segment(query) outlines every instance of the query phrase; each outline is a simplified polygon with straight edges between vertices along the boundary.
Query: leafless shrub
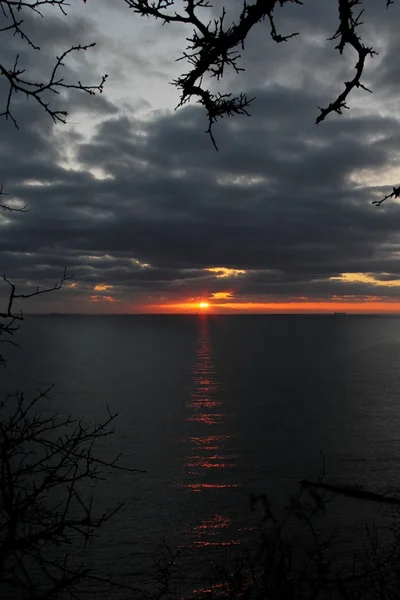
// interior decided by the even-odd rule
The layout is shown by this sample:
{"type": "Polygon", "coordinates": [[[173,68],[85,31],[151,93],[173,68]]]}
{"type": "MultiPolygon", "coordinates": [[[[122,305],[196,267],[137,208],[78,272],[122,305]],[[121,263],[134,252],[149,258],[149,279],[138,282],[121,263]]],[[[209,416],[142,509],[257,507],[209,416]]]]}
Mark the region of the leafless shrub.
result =
{"type": "Polygon", "coordinates": [[[108,510],[98,512],[90,485],[104,477],[109,469],[122,469],[135,474],[139,471],[120,466],[118,456],[113,459],[102,459],[98,444],[113,433],[112,425],[117,415],[108,411],[106,419],[93,425],[86,424],[84,420],[50,414],[44,402],[48,397],[47,390],[37,394],[33,399],[28,399],[21,393],[10,394],[0,404],[0,589],[2,598],[14,592],[17,598],[55,598],[61,590],[69,592],[75,598],[80,584],[84,581],[124,587],[106,576],[100,577],[91,571],[84,561],[78,563],[74,554],[94,541],[100,530],[124,504],[118,503],[108,510]]]}

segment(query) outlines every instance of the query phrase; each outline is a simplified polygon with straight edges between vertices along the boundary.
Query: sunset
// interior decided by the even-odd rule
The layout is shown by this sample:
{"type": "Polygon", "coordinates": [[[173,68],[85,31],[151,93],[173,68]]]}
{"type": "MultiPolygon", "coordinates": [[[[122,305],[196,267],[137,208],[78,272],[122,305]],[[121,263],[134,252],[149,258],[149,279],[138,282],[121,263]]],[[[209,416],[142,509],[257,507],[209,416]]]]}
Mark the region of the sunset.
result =
{"type": "Polygon", "coordinates": [[[186,314],[188,313],[207,312],[211,314],[238,314],[243,313],[258,314],[330,314],[343,311],[355,314],[400,314],[400,300],[386,301],[380,301],[373,297],[350,301],[345,299],[328,301],[316,301],[312,302],[305,300],[301,301],[264,303],[260,302],[192,302],[192,301],[169,304],[152,305],[143,307],[143,312],[186,314]]]}
{"type": "Polygon", "coordinates": [[[400,68],[400,0],[0,0],[0,600],[45,600],[395,600],[399,598],[400,520],[400,68]]]}
{"type": "MultiPolygon", "coordinates": [[[[86,52],[88,77],[95,84],[104,72],[110,74],[102,92],[92,99],[70,92],[68,124],[51,124],[43,134],[44,114],[33,104],[14,98],[15,117],[22,122],[17,136],[12,120],[3,121],[4,152],[1,177],[8,202],[15,207],[27,207],[27,214],[0,212],[5,275],[12,275],[22,293],[56,284],[66,266],[69,279],[57,293],[32,300],[27,311],[90,314],[123,314],[198,311],[200,301],[209,302],[209,312],[322,312],[399,313],[400,287],[398,220],[399,198],[393,197],[378,207],[371,203],[391,194],[399,173],[393,141],[398,128],[396,75],[396,56],[390,31],[399,7],[390,7],[391,19],[377,7],[369,6],[371,37],[379,40],[380,52],[366,65],[365,84],[374,94],[355,89],[351,97],[351,108],[315,125],[319,106],[325,106],[342,88],[342,78],[336,67],[352,74],[354,67],[351,56],[341,58],[330,44],[324,44],[338,16],[334,1],[330,2],[313,35],[310,30],[318,20],[311,7],[287,3],[280,16],[283,28],[296,30],[298,23],[307,23],[306,31],[282,45],[266,39],[262,27],[254,29],[249,52],[244,52],[239,65],[245,69],[244,79],[221,79],[219,90],[228,92],[243,88],[252,99],[249,114],[220,120],[213,126],[218,153],[205,131],[206,117],[201,106],[194,102],[175,111],[179,91],[169,84],[180,75],[183,37],[149,19],[135,19],[122,3],[115,11],[103,0],[93,12],[88,3],[73,1],[66,19],[54,12],[54,31],[75,31],[75,23],[85,24],[88,39],[97,41],[96,52],[86,52]],[[267,51],[272,60],[267,79],[260,77],[267,51]],[[138,40],[134,55],[124,53],[133,36],[138,40]],[[325,81],[326,65],[333,64],[332,79],[325,81]],[[23,163],[16,159],[22,147],[27,148],[23,163]],[[292,52],[289,64],[285,52],[292,52]]],[[[23,60],[30,50],[10,36],[7,51],[23,60]]],[[[46,54],[35,53],[39,71],[47,72],[46,54]]],[[[79,64],[71,62],[69,68],[80,79],[79,64]]],[[[7,298],[7,284],[0,284],[0,298],[7,298]]],[[[53,48],[51,39],[45,45],[50,54],[53,48]]]]}

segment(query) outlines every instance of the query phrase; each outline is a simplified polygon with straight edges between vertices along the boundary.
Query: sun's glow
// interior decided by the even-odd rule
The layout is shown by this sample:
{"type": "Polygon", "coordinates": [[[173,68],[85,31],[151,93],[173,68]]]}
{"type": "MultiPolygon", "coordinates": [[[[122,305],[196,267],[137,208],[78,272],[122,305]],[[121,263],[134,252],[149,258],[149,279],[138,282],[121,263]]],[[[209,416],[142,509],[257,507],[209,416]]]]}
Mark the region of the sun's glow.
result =
{"type": "Polygon", "coordinates": [[[372,295],[360,297],[355,296],[333,297],[329,300],[313,300],[305,298],[294,301],[278,302],[261,302],[221,301],[217,303],[187,301],[179,303],[151,304],[146,306],[144,312],[153,313],[167,313],[171,314],[207,312],[211,311],[216,314],[249,313],[276,314],[331,314],[335,312],[343,312],[359,314],[372,313],[400,314],[400,300],[396,299],[387,299],[372,295]]]}

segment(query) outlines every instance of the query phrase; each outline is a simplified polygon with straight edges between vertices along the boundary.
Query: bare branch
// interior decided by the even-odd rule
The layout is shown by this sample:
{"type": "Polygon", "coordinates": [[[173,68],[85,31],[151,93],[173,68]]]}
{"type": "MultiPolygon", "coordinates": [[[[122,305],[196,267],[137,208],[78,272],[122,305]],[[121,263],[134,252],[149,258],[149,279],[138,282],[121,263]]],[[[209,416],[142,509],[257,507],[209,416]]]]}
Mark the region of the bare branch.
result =
{"type": "Polygon", "coordinates": [[[181,58],[188,60],[192,67],[189,72],[176,79],[173,83],[181,92],[179,106],[186,104],[194,97],[206,109],[208,121],[207,131],[215,148],[218,149],[211,129],[218,119],[226,115],[249,115],[248,108],[252,100],[244,92],[235,97],[230,94],[214,94],[202,87],[203,77],[208,74],[217,79],[222,78],[228,66],[238,72],[242,70],[237,64],[241,54],[235,49],[239,47],[243,49],[245,39],[253,26],[267,18],[270,22],[272,38],[278,43],[288,40],[298,33],[281,36],[277,31],[274,20],[273,12],[277,3],[281,6],[289,2],[301,4],[301,0],[258,0],[250,5],[245,1],[238,23],[226,26],[224,22],[226,14],[224,8],[220,18],[212,22],[204,23],[195,13],[195,9],[211,7],[210,2],[199,0],[185,0],[185,14],[168,11],[174,4],[174,0],[125,0],[126,4],[136,13],[162,20],[165,23],[179,22],[193,25],[195,29],[191,38],[188,39],[189,45],[181,58]]]}
{"type": "Polygon", "coordinates": [[[76,89],[87,93],[94,96],[96,92],[103,92],[104,85],[108,76],[103,74],[100,84],[91,86],[83,85],[79,80],[76,84],[70,83],[65,83],[62,77],[59,76],[59,70],[65,64],[63,62],[68,55],[74,52],[85,51],[97,45],[94,43],[87,45],[80,45],[71,47],[58,57],[55,64],[49,79],[46,83],[29,81],[21,76],[25,73],[25,69],[19,69],[18,64],[19,57],[17,55],[13,68],[8,70],[4,66],[0,64],[0,76],[2,75],[8,80],[9,86],[5,109],[0,115],[12,120],[17,129],[18,125],[11,111],[11,106],[13,95],[20,92],[34,99],[45,111],[51,117],[54,122],[66,123],[67,111],[53,109],[49,102],[45,101],[43,96],[44,92],[50,92],[59,95],[61,89],[76,89]]]}
{"type": "Polygon", "coordinates": [[[400,196],[400,186],[398,187],[393,187],[393,191],[382,199],[378,201],[372,201],[372,204],[376,205],[378,207],[386,200],[392,198],[399,198],[400,196]]]}
{"type": "MultiPolygon", "coordinates": [[[[254,26],[265,20],[269,21],[271,38],[278,43],[288,41],[299,33],[280,34],[277,30],[275,22],[275,9],[289,3],[302,4],[301,0],[256,0],[251,3],[244,1],[243,9],[237,22],[225,26],[226,11],[224,7],[219,18],[213,21],[201,20],[198,13],[200,9],[210,8],[211,4],[206,0],[184,0],[182,12],[174,11],[175,0],[124,0],[128,7],[136,13],[159,20],[164,24],[179,23],[192,25],[194,29],[192,36],[188,38],[188,46],[179,60],[185,59],[190,65],[190,70],[172,82],[180,91],[180,100],[178,106],[182,106],[194,98],[206,109],[208,124],[207,131],[216,150],[218,149],[213,132],[213,125],[225,115],[249,115],[248,109],[252,100],[244,93],[237,95],[213,93],[203,86],[204,75],[208,75],[218,80],[223,77],[227,67],[239,72],[243,70],[239,65],[240,56],[239,48],[243,50],[246,37],[254,26]]],[[[356,52],[357,58],[354,77],[344,83],[344,90],[326,108],[319,107],[320,113],[315,120],[318,125],[331,113],[335,112],[339,114],[348,109],[347,100],[352,91],[356,88],[371,92],[361,81],[368,57],[373,57],[376,53],[372,47],[364,44],[357,32],[363,11],[356,12],[357,7],[362,6],[362,0],[337,0],[338,10],[338,28],[330,40],[338,40],[337,48],[342,55],[347,45],[356,52]]],[[[395,0],[385,0],[387,9],[395,0]]]]}
{"type": "Polygon", "coordinates": [[[0,318],[14,318],[19,320],[23,320],[23,317],[21,313],[14,314],[12,311],[13,304],[16,299],[25,299],[44,294],[57,290],[61,289],[62,285],[67,280],[72,278],[67,275],[66,268],[64,268],[64,271],[60,281],[53,286],[49,288],[45,288],[41,289],[38,287],[32,292],[26,294],[16,293],[16,286],[11,282],[3,275],[3,279],[11,288],[8,301],[8,306],[6,312],[0,312],[0,318]]]}
{"type": "Polygon", "coordinates": [[[339,43],[336,47],[342,55],[346,45],[351,46],[357,54],[358,60],[355,66],[356,72],[353,78],[349,81],[345,82],[345,90],[326,108],[320,108],[320,114],[316,120],[316,125],[324,120],[329,113],[334,112],[341,114],[343,110],[349,108],[346,103],[348,97],[354,88],[361,88],[371,93],[372,92],[361,83],[361,79],[364,70],[366,58],[377,54],[372,47],[365,46],[356,32],[356,29],[362,24],[360,20],[363,13],[362,9],[356,17],[354,14],[354,7],[361,5],[361,0],[338,0],[339,18],[339,27],[331,40],[339,39],[339,43]]]}
{"type": "MultiPolygon", "coordinates": [[[[23,213],[28,212],[28,211],[25,206],[21,208],[12,207],[12,206],[5,204],[0,203],[0,207],[3,211],[14,212],[23,213]]],[[[0,197],[3,196],[7,196],[7,195],[3,190],[3,185],[4,184],[0,183],[0,197]]]]}
{"type": "MultiPolygon", "coordinates": [[[[51,597],[54,592],[63,590],[75,593],[76,584],[91,577],[90,569],[84,565],[74,563],[72,555],[62,551],[63,547],[77,548],[78,544],[84,546],[95,539],[100,529],[122,508],[123,502],[97,515],[94,509],[94,498],[86,492],[88,481],[101,479],[103,469],[123,469],[130,473],[138,473],[133,469],[128,469],[116,463],[116,459],[106,460],[97,455],[95,448],[100,440],[113,433],[111,426],[117,415],[109,413],[105,420],[90,427],[81,420],[76,421],[70,416],[61,419],[57,414],[46,416],[39,410],[39,401],[48,398],[46,389],[30,401],[19,393],[9,395],[0,405],[0,581],[3,589],[13,588],[27,591],[30,598],[51,597]],[[36,565],[41,575],[41,595],[37,597],[38,588],[32,565],[36,565]]],[[[113,582],[112,578],[94,576],[95,580],[113,586],[131,588],[113,582]]]]}
{"type": "MultiPolygon", "coordinates": [[[[18,331],[19,327],[18,322],[20,322],[24,319],[22,311],[16,312],[13,309],[15,300],[31,298],[40,295],[49,293],[60,289],[67,280],[71,279],[72,276],[68,275],[65,267],[61,278],[54,286],[42,289],[38,287],[31,292],[25,293],[18,293],[16,287],[4,274],[3,277],[4,282],[8,284],[10,288],[7,303],[7,307],[5,311],[0,311],[0,343],[4,343],[6,342],[16,344],[10,340],[10,336],[12,336],[18,331]]],[[[0,365],[5,365],[6,363],[5,357],[0,352],[0,365]]]]}
{"type": "MultiPolygon", "coordinates": [[[[6,79],[8,83],[8,91],[6,98],[4,110],[0,114],[13,122],[18,129],[18,125],[12,111],[12,101],[15,94],[20,93],[35,100],[55,122],[65,123],[68,111],[55,109],[46,98],[46,93],[59,95],[62,89],[75,89],[89,94],[102,93],[108,75],[102,75],[100,83],[93,85],[84,84],[79,81],[75,83],[66,83],[60,74],[61,68],[65,65],[64,61],[70,54],[88,50],[94,47],[95,43],[90,44],[73,46],[63,52],[56,60],[51,73],[47,81],[40,82],[31,80],[25,76],[25,69],[19,67],[19,55],[15,57],[14,65],[10,68],[0,63],[0,76],[6,79]]],[[[67,15],[66,8],[70,5],[64,0],[41,0],[30,2],[0,0],[0,7],[4,18],[11,23],[0,29],[0,33],[12,32],[17,35],[30,46],[33,51],[40,51],[40,47],[28,36],[23,28],[24,19],[19,17],[25,11],[29,11],[43,18],[41,10],[43,6],[50,6],[58,8],[63,15],[67,15]]]]}

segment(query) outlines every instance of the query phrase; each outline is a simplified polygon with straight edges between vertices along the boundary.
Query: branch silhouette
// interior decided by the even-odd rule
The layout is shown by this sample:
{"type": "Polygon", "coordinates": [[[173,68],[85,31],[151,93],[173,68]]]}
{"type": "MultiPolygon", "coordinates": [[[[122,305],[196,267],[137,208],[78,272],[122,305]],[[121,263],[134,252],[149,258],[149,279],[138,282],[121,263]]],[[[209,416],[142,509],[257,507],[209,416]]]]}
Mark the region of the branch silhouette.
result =
{"type": "MultiPolygon", "coordinates": [[[[51,72],[46,81],[38,81],[30,79],[24,68],[20,67],[20,57],[17,55],[12,66],[8,67],[0,60],[0,77],[7,81],[8,89],[5,100],[5,106],[0,115],[12,121],[18,129],[18,123],[12,112],[12,102],[15,95],[19,93],[33,99],[51,118],[55,122],[65,123],[68,115],[67,111],[54,108],[45,93],[52,95],[60,95],[61,91],[75,89],[91,95],[102,93],[108,76],[103,74],[99,83],[95,85],[89,85],[79,81],[72,83],[65,82],[60,71],[65,65],[65,60],[74,53],[85,52],[94,47],[96,43],[72,45],[56,58],[51,72]]],[[[31,2],[0,0],[0,14],[3,18],[4,26],[0,28],[0,33],[6,34],[10,33],[21,38],[33,51],[40,51],[40,47],[26,31],[24,27],[24,15],[28,14],[45,17],[41,10],[45,7],[51,7],[58,8],[63,15],[67,15],[66,10],[69,4],[66,0],[39,0],[31,2]]]]}
{"type": "Polygon", "coordinates": [[[102,512],[95,512],[93,495],[89,493],[88,483],[102,479],[106,470],[118,468],[130,473],[140,472],[118,464],[119,457],[109,460],[102,459],[96,450],[100,441],[114,433],[112,425],[117,415],[109,410],[104,420],[89,427],[82,419],[75,419],[70,415],[63,417],[43,411],[40,402],[48,399],[50,388],[40,392],[31,400],[21,393],[9,394],[0,404],[0,583],[2,591],[6,593],[17,590],[27,598],[55,598],[60,591],[67,591],[75,598],[77,585],[84,580],[93,580],[112,587],[126,587],[108,577],[102,577],[91,572],[90,568],[74,560],[74,551],[92,542],[100,530],[122,507],[124,503],[118,503],[112,508],[102,512]]]}
{"type": "MultiPolygon", "coordinates": [[[[152,17],[163,22],[163,24],[178,23],[193,25],[194,29],[192,36],[188,38],[189,45],[180,60],[186,59],[191,67],[189,71],[178,78],[172,83],[182,92],[178,106],[182,106],[194,97],[206,110],[209,124],[207,131],[216,150],[217,145],[211,128],[219,118],[236,114],[249,115],[248,109],[253,99],[242,93],[237,96],[230,94],[215,94],[203,86],[203,79],[206,74],[218,80],[223,77],[227,67],[233,68],[237,73],[244,70],[239,64],[245,41],[252,28],[267,19],[269,25],[271,38],[277,43],[285,42],[298,35],[299,32],[284,34],[278,32],[275,21],[275,9],[289,3],[300,5],[304,3],[300,0],[258,0],[252,3],[245,1],[238,21],[225,25],[226,11],[223,7],[220,17],[211,21],[203,21],[198,14],[199,9],[211,8],[212,4],[207,0],[183,0],[183,12],[174,11],[175,0],[124,0],[130,9],[144,17],[152,17]]],[[[371,92],[361,81],[367,58],[377,54],[373,48],[364,44],[356,31],[361,23],[362,10],[356,14],[356,8],[362,4],[362,0],[338,0],[338,28],[330,40],[339,40],[336,48],[342,56],[346,46],[352,47],[357,55],[356,72],[353,78],[345,83],[345,89],[326,108],[319,107],[320,113],[315,120],[317,124],[321,122],[332,112],[340,114],[346,109],[348,96],[356,87],[371,92]]],[[[387,9],[395,0],[386,0],[387,9]]]]}
{"type": "MultiPolygon", "coordinates": [[[[278,32],[275,21],[275,11],[288,3],[302,5],[302,0],[257,0],[251,3],[244,0],[242,12],[236,22],[226,24],[226,10],[223,6],[220,18],[206,21],[200,18],[199,11],[213,7],[209,0],[183,0],[183,9],[178,13],[174,8],[176,0],[124,0],[128,7],[135,13],[161,21],[165,24],[180,23],[194,26],[193,35],[187,39],[189,45],[178,60],[186,60],[190,67],[188,71],[172,82],[180,92],[180,98],[177,108],[194,99],[205,108],[208,122],[207,132],[215,149],[218,150],[213,128],[217,121],[225,116],[240,115],[250,116],[249,108],[254,98],[250,98],[243,92],[238,95],[214,92],[204,86],[204,79],[206,75],[217,80],[222,78],[227,68],[232,68],[237,74],[244,70],[240,65],[240,59],[247,36],[254,27],[264,21],[268,21],[271,39],[277,43],[286,42],[300,33],[298,32],[283,34],[278,32]]],[[[378,54],[372,46],[364,44],[358,32],[363,14],[362,0],[337,0],[338,16],[338,24],[335,32],[329,41],[339,41],[335,47],[342,56],[346,47],[352,48],[357,56],[354,76],[344,83],[344,89],[325,107],[318,107],[319,111],[315,123],[320,124],[332,113],[340,114],[349,109],[348,102],[349,97],[356,88],[372,93],[362,82],[364,72],[367,60],[378,54]]],[[[380,206],[384,200],[398,196],[390,194],[380,201],[375,201],[371,203],[380,206]]],[[[384,0],[387,10],[395,0],[384,0]]]]}
{"type": "MultiPolygon", "coordinates": [[[[19,293],[15,284],[10,281],[4,274],[3,277],[3,281],[8,285],[10,289],[7,301],[6,309],[0,312],[0,343],[10,343],[16,345],[11,338],[19,329],[19,323],[25,319],[21,310],[17,312],[14,309],[14,304],[17,299],[26,299],[45,294],[61,289],[61,288],[65,282],[73,276],[67,274],[66,268],[64,268],[63,274],[58,282],[54,286],[46,288],[41,288],[37,287],[31,292],[23,293],[19,293]]],[[[6,366],[6,361],[5,356],[0,352],[0,366],[6,366]]]]}
{"type": "Polygon", "coordinates": [[[400,194],[400,186],[398,187],[393,187],[393,191],[382,199],[378,201],[372,201],[372,205],[373,204],[379,207],[382,203],[388,199],[393,198],[399,198],[400,194]]]}

